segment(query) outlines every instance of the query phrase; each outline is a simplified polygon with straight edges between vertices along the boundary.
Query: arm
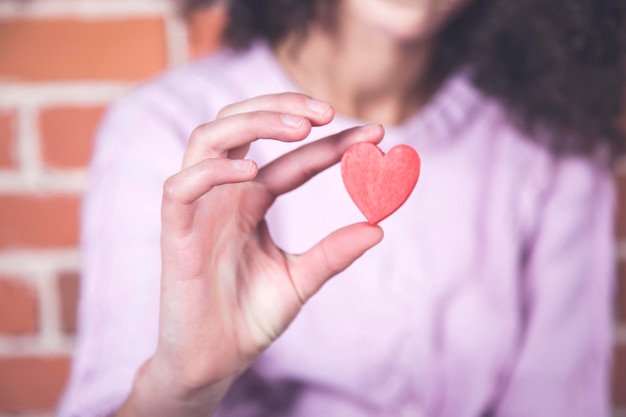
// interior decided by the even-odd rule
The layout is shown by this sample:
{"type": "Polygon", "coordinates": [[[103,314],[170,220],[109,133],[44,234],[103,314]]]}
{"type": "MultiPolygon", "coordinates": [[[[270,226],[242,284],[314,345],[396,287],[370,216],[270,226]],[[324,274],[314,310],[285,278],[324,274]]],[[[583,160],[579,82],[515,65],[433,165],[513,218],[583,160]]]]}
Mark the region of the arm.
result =
{"type": "Polygon", "coordinates": [[[580,160],[562,160],[555,169],[553,185],[547,194],[543,207],[543,214],[527,260],[522,283],[526,325],[516,363],[506,390],[495,415],[505,417],[597,417],[608,416],[610,361],[612,346],[612,296],[614,272],[613,240],[613,185],[609,173],[580,160]]]}
{"type": "Polygon", "coordinates": [[[80,256],[81,260],[81,292],[78,318],[79,322],[76,347],[74,351],[71,376],[58,412],[59,416],[109,415],[120,406],[129,392],[135,372],[155,349],[158,324],[159,274],[159,243],[160,201],[163,181],[179,168],[184,148],[177,126],[161,117],[153,106],[154,100],[142,93],[134,93],[131,97],[118,101],[107,113],[99,129],[82,204],[80,256]]]}
{"type": "Polygon", "coordinates": [[[260,97],[229,106],[221,111],[215,121],[199,127],[192,134],[184,156],[182,170],[165,181],[161,209],[161,294],[157,349],[137,374],[130,395],[117,416],[207,416],[214,410],[233,382],[286,328],[298,313],[302,305],[329,279],[382,239],[382,229],[363,223],[348,226],[332,233],[306,252],[297,256],[285,253],[275,246],[263,220],[267,210],[278,196],[301,185],[317,173],[337,162],[347,147],[356,141],[366,140],[376,142],[382,139],[382,127],[355,128],[304,146],[278,159],[259,170],[254,162],[242,159],[250,143],[260,137],[292,142],[305,139],[312,126],[329,123],[334,114],[329,105],[321,112],[310,106],[308,98],[298,93],[260,97]]]}

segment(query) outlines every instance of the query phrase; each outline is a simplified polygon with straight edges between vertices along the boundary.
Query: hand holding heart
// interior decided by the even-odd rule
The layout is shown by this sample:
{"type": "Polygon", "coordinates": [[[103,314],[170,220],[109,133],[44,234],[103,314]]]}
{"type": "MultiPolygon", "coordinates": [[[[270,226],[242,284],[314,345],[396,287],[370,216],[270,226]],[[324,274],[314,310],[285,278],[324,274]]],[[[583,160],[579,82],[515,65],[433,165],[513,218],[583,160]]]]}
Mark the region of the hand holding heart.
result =
{"type": "Polygon", "coordinates": [[[309,135],[312,126],[328,124],[334,116],[333,107],[300,94],[288,93],[258,97],[228,106],[220,111],[215,121],[199,127],[192,134],[184,156],[182,170],[167,180],[163,189],[161,250],[162,254],[162,285],[158,344],[155,354],[138,373],[131,396],[122,411],[160,415],[203,415],[216,406],[235,378],[274,340],[284,331],[306,301],[328,280],[381,240],[383,236],[382,230],[365,222],[348,226],[332,233],[306,252],[298,255],[283,252],[273,242],[264,219],[266,212],[278,196],[299,186],[321,171],[338,162],[345,151],[356,142],[379,143],[384,133],[381,126],[357,127],[300,147],[260,169],[251,161],[243,159],[250,143],[258,138],[268,138],[288,142],[300,141],[309,135]]]}

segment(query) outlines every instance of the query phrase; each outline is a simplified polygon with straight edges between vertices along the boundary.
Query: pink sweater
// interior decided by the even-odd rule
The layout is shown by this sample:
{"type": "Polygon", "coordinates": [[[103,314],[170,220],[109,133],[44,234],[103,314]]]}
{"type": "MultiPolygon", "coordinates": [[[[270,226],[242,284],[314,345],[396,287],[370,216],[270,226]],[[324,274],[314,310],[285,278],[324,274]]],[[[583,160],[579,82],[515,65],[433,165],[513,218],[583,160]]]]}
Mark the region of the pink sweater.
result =
{"type": "MultiPolygon", "coordinates": [[[[399,126],[388,126],[382,149],[404,142],[416,148],[422,157],[422,176],[413,194],[400,210],[382,222],[385,240],[321,290],[286,332],[234,386],[218,415],[223,416],[319,417],[323,416],[534,417],[607,417],[612,324],[614,188],[609,171],[583,158],[554,158],[513,128],[498,105],[475,90],[461,74],[451,78],[424,109],[399,126]]],[[[219,109],[229,103],[265,93],[298,90],[281,70],[269,48],[260,41],[244,54],[224,51],[170,72],[145,85],[112,107],[100,130],[83,207],[82,254],[82,291],[79,333],[71,379],[59,411],[60,417],[105,415],[118,408],[128,394],[137,368],[154,352],[158,329],[160,201],[163,181],[179,169],[187,138],[194,127],[213,119],[219,109]]],[[[272,235],[280,246],[295,253],[306,249],[332,229],[364,219],[346,194],[337,165],[277,201],[268,218],[272,235]]],[[[257,140],[249,154],[262,165],[297,145],[257,140]]],[[[314,129],[311,140],[364,122],[338,115],[330,126],[314,129]]]]}

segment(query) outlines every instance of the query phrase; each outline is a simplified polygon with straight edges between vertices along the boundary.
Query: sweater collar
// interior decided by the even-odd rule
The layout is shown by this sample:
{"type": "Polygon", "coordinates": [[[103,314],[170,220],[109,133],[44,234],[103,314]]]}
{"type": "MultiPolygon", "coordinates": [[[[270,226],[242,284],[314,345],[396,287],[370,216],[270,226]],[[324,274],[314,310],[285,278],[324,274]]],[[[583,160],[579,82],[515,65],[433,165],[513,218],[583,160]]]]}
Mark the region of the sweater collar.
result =
{"type": "MultiPolygon", "coordinates": [[[[447,79],[424,107],[398,125],[385,126],[386,132],[385,143],[392,146],[401,142],[420,147],[442,145],[460,136],[462,129],[467,126],[479,104],[484,99],[478,90],[473,86],[467,70],[461,70],[453,74],[447,79]]],[[[294,91],[301,92],[281,66],[267,42],[259,40],[252,45],[248,53],[255,55],[255,62],[261,63],[266,67],[258,69],[269,78],[264,82],[265,88],[269,87],[274,91],[294,91]]],[[[334,121],[346,127],[357,125],[367,124],[362,120],[337,113],[334,121]]]]}

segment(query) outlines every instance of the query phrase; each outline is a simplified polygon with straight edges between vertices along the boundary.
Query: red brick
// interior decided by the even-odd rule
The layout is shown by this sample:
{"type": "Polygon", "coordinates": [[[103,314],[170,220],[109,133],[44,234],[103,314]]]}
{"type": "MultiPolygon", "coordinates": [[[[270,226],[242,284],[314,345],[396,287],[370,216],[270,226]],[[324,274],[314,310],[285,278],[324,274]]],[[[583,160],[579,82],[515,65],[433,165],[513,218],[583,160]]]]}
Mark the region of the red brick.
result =
{"type": "Polygon", "coordinates": [[[80,283],[79,274],[75,272],[67,272],[60,275],[58,279],[58,287],[61,310],[61,324],[63,332],[71,334],[76,332],[76,325],[77,309],[79,293],[79,287],[80,283]]]}
{"type": "Polygon", "coordinates": [[[0,410],[6,413],[33,412],[41,412],[52,411],[58,402],[69,373],[70,360],[66,357],[6,357],[0,359],[0,410]]]}
{"type": "Polygon", "coordinates": [[[167,64],[165,27],[163,18],[151,18],[112,20],[84,20],[60,18],[54,19],[0,19],[0,76],[35,81],[46,80],[105,79],[136,80],[151,76],[163,69],[167,64]]]}
{"type": "Polygon", "coordinates": [[[616,317],[618,321],[626,325],[626,260],[620,260],[618,264],[618,270],[616,288],[616,303],[615,307],[616,311],[616,317]]]}
{"type": "Polygon", "coordinates": [[[68,168],[85,167],[88,163],[92,150],[93,137],[104,111],[103,107],[60,107],[41,110],[39,121],[42,141],[41,146],[44,164],[49,167],[68,168]]]}
{"type": "Polygon", "coordinates": [[[613,370],[613,404],[617,407],[626,407],[626,345],[618,345],[615,350],[615,354],[613,370]]]}
{"type": "Polygon", "coordinates": [[[193,58],[201,56],[215,50],[219,45],[221,41],[221,34],[227,21],[225,11],[219,7],[208,8],[200,9],[189,16],[187,23],[187,27],[189,50],[189,55],[193,58]]]}
{"type": "Polygon", "coordinates": [[[15,145],[16,145],[15,138],[15,132],[16,116],[14,112],[0,112],[0,168],[4,169],[17,167],[15,154],[16,152],[15,145]]]}
{"type": "Polygon", "coordinates": [[[26,334],[36,332],[38,325],[38,301],[36,293],[33,288],[23,283],[9,277],[0,277],[0,333],[26,334]]]}
{"type": "Polygon", "coordinates": [[[1,195],[0,200],[0,248],[17,247],[35,247],[39,248],[75,246],[78,242],[79,226],[79,198],[75,196],[19,195],[1,195]]]}
{"type": "Polygon", "coordinates": [[[626,173],[616,176],[617,188],[617,208],[616,229],[616,233],[619,238],[626,238],[626,173]]]}

